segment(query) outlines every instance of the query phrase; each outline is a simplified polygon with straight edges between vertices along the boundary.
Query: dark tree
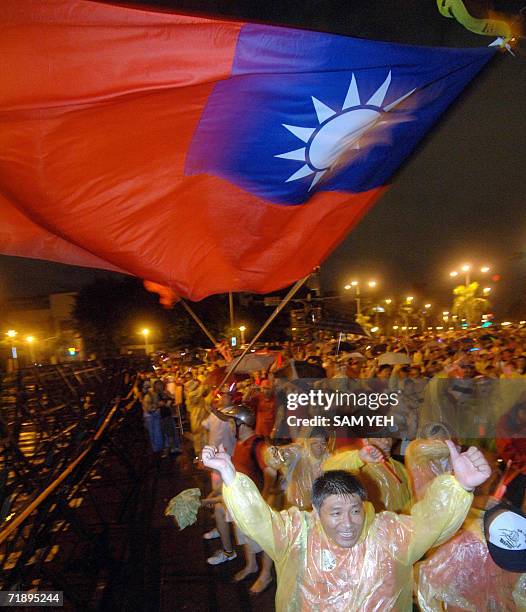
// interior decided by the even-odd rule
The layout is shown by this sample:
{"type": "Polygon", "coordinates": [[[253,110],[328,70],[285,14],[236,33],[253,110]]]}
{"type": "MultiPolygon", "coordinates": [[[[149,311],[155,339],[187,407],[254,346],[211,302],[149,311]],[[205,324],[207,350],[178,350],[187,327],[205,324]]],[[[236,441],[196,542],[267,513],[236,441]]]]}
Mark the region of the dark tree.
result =
{"type": "MultiPolygon", "coordinates": [[[[172,309],[165,309],[159,304],[157,295],[146,291],[139,279],[127,278],[115,280],[109,277],[84,286],[79,293],[74,311],[77,331],[82,335],[87,353],[94,353],[100,357],[119,354],[122,344],[140,344],[144,341],[137,335],[142,324],[155,329],[155,336],[151,342],[168,350],[184,346],[211,348],[211,342],[181,306],[176,303],[172,309]]],[[[227,295],[216,295],[190,305],[218,341],[230,337],[228,299],[227,295]]],[[[247,339],[252,337],[271,313],[273,309],[263,306],[263,296],[242,294],[235,296],[235,324],[237,329],[242,323],[248,328],[247,339]]],[[[290,325],[287,308],[274,322],[262,337],[262,341],[280,341],[287,338],[290,325]]]]}

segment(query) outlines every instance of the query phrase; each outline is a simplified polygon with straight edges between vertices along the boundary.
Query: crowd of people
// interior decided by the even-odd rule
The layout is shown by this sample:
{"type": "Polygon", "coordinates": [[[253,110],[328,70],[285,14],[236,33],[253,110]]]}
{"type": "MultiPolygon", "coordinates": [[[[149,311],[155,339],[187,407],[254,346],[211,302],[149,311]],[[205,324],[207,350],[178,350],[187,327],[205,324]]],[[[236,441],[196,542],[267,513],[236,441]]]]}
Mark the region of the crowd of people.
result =
{"type": "Polygon", "coordinates": [[[277,579],[277,610],[408,610],[417,603],[421,610],[526,610],[526,328],[510,325],[506,328],[461,330],[397,338],[337,338],[256,348],[256,354],[271,356],[265,368],[234,375],[219,389],[230,357],[212,349],[202,364],[188,365],[165,356],[155,365],[155,371],[139,374],[135,388],[154,453],[180,453],[183,418],[194,453],[210,471],[210,491],[201,504],[212,511],[216,526],[202,537],[220,542],[220,548],[206,561],[213,566],[234,560],[242,547],[245,566],[232,577],[235,582],[253,577],[250,593],[257,597],[273,580],[273,565],[277,579]],[[303,425],[289,425],[286,396],[309,388],[375,394],[384,391],[395,392],[400,401],[379,411],[393,418],[388,426],[365,429],[318,426],[311,419],[320,406],[302,405],[303,425]]]}

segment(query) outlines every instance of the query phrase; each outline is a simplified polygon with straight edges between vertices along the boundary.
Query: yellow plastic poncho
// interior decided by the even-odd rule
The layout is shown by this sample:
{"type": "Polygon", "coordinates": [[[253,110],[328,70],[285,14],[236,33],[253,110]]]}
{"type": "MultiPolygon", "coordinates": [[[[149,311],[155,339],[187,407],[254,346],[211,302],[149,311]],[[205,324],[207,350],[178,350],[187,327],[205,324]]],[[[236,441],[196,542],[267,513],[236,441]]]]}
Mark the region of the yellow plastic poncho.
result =
{"type": "Polygon", "coordinates": [[[400,483],[382,463],[375,464],[362,462],[356,449],[339,453],[326,460],[323,465],[323,471],[334,470],[346,470],[358,476],[367,491],[367,496],[377,511],[389,510],[395,512],[408,512],[411,505],[411,495],[408,476],[403,464],[391,458],[387,458],[386,461],[402,481],[400,483]]]}
{"type": "Polygon", "coordinates": [[[365,612],[395,610],[404,611],[412,609],[412,565],[429,549],[442,543],[455,533],[465,518],[474,496],[462,488],[453,476],[445,475],[438,478],[429,488],[425,500],[413,506],[410,517],[387,512],[375,515],[371,505],[366,502],[366,518],[358,544],[348,549],[341,548],[327,538],[315,513],[300,511],[296,507],[277,513],[266,504],[253,482],[245,475],[238,473],[230,486],[223,485],[223,498],[234,520],[242,531],[259,544],[275,563],[278,584],[276,596],[276,608],[278,612],[342,612],[365,612]]]}
{"type": "Polygon", "coordinates": [[[284,478],[286,507],[294,506],[306,510],[312,508],[311,494],[313,482],[318,477],[322,475],[322,465],[330,456],[329,451],[318,459],[311,453],[308,438],[300,440],[296,443],[278,447],[269,447],[265,456],[266,463],[271,467],[280,471],[284,478]]]}
{"type": "Polygon", "coordinates": [[[413,495],[416,501],[422,499],[429,484],[433,481],[435,477],[442,474],[451,472],[450,455],[449,447],[443,441],[436,439],[418,439],[410,442],[406,449],[405,462],[409,476],[413,495]]]}
{"type": "MultiPolygon", "coordinates": [[[[526,576],[505,571],[498,567],[491,559],[482,530],[482,511],[472,508],[460,531],[449,541],[441,546],[427,559],[415,567],[416,591],[420,607],[423,612],[441,612],[446,609],[453,611],[467,610],[475,612],[486,610],[526,611],[526,576]]],[[[428,487],[433,483],[436,476],[451,471],[449,448],[440,440],[429,439],[411,441],[406,450],[406,463],[411,479],[415,499],[419,500],[423,498],[428,487]]]]}
{"type": "Polygon", "coordinates": [[[199,454],[205,442],[205,432],[202,427],[202,423],[208,416],[209,412],[206,407],[206,400],[203,394],[205,387],[195,380],[191,380],[185,383],[185,387],[186,407],[189,418],[191,432],[193,436],[193,441],[194,451],[199,454]]]}
{"type": "Polygon", "coordinates": [[[500,610],[509,612],[526,611],[526,575],[505,571],[494,563],[489,553],[482,529],[482,511],[472,509],[461,530],[449,541],[438,548],[429,558],[415,566],[418,602],[422,612],[441,612],[446,609],[453,612],[466,610],[476,612],[483,610],[500,610]]]}

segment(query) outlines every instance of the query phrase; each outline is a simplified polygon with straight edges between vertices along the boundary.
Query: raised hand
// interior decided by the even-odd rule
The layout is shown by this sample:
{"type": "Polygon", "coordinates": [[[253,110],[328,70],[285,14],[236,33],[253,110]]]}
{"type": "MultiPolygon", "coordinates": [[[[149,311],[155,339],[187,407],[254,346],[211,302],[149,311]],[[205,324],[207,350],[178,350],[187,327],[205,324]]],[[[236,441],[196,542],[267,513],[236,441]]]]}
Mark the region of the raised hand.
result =
{"type": "Polygon", "coordinates": [[[491,469],[487,461],[479,449],[475,447],[470,447],[465,453],[459,453],[454,443],[450,440],[445,440],[450,452],[451,462],[455,476],[462,487],[469,491],[473,491],[478,486],[485,482],[491,476],[491,469]]]}
{"type": "Polygon", "coordinates": [[[364,445],[359,451],[359,456],[361,460],[365,463],[379,463],[383,460],[383,455],[380,449],[375,446],[371,445],[364,445]]]}
{"type": "Polygon", "coordinates": [[[202,451],[202,461],[205,466],[218,471],[221,475],[223,481],[226,485],[230,485],[233,481],[236,475],[236,471],[232,463],[231,458],[225,451],[223,445],[220,445],[219,449],[209,446],[205,446],[202,451]]]}

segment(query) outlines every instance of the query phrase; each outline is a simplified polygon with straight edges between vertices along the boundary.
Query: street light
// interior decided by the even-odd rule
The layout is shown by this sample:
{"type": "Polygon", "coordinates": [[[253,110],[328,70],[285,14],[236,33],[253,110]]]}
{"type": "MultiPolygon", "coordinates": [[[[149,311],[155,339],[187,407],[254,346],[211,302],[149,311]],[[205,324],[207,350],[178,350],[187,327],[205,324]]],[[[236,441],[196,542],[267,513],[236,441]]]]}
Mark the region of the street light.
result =
{"type": "Polygon", "coordinates": [[[242,325],[239,328],[240,333],[241,331],[241,343],[242,345],[245,344],[245,336],[246,326],[242,325]]]}
{"type": "MultiPolygon", "coordinates": [[[[465,277],[465,284],[467,287],[470,283],[470,273],[472,268],[472,264],[466,263],[459,268],[464,273],[465,277]]],[[[484,274],[488,273],[491,269],[488,265],[484,265],[479,268],[480,272],[484,274]]],[[[449,273],[450,277],[454,278],[460,273],[456,270],[454,270],[449,273]]]]}
{"type": "Polygon", "coordinates": [[[406,298],[406,302],[410,303],[413,302],[414,298],[413,296],[407,296],[406,298]]]}
{"type": "Polygon", "coordinates": [[[462,272],[464,272],[465,276],[465,286],[467,287],[470,283],[470,277],[471,265],[468,264],[464,264],[461,268],[462,272]]]}
{"type": "Polygon", "coordinates": [[[148,355],[150,351],[149,350],[148,338],[151,331],[147,328],[143,328],[140,333],[144,336],[145,354],[148,355]]]}
{"type": "Polygon", "coordinates": [[[14,344],[14,339],[19,333],[15,330],[11,329],[6,332],[6,336],[10,339],[12,361],[10,362],[11,366],[8,365],[8,368],[11,367],[15,370],[17,369],[17,350],[14,344]]]}
{"type": "Polygon", "coordinates": [[[386,299],[385,298],[385,302],[388,306],[389,305],[392,303],[392,299],[388,299],[390,298],[386,299]]]}
{"type": "MultiPolygon", "coordinates": [[[[357,315],[361,315],[361,303],[360,282],[357,280],[353,280],[348,284],[344,286],[345,290],[349,290],[354,288],[355,292],[356,312],[357,315]]],[[[372,289],[376,288],[378,283],[374,279],[367,282],[368,287],[372,289]]]]}
{"type": "Polygon", "coordinates": [[[29,335],[25,338],[29,348],[30,359],[33,364],[35,362],[34,345],[35,340],[34,336],[30,335],[29,335]]]}
{"type": "Polygon", "coordinates": [[[429,303],[427,304],[426,305],[425,303],[424,308],[428,309],[431,308],[431,304],[429,303]]]}

